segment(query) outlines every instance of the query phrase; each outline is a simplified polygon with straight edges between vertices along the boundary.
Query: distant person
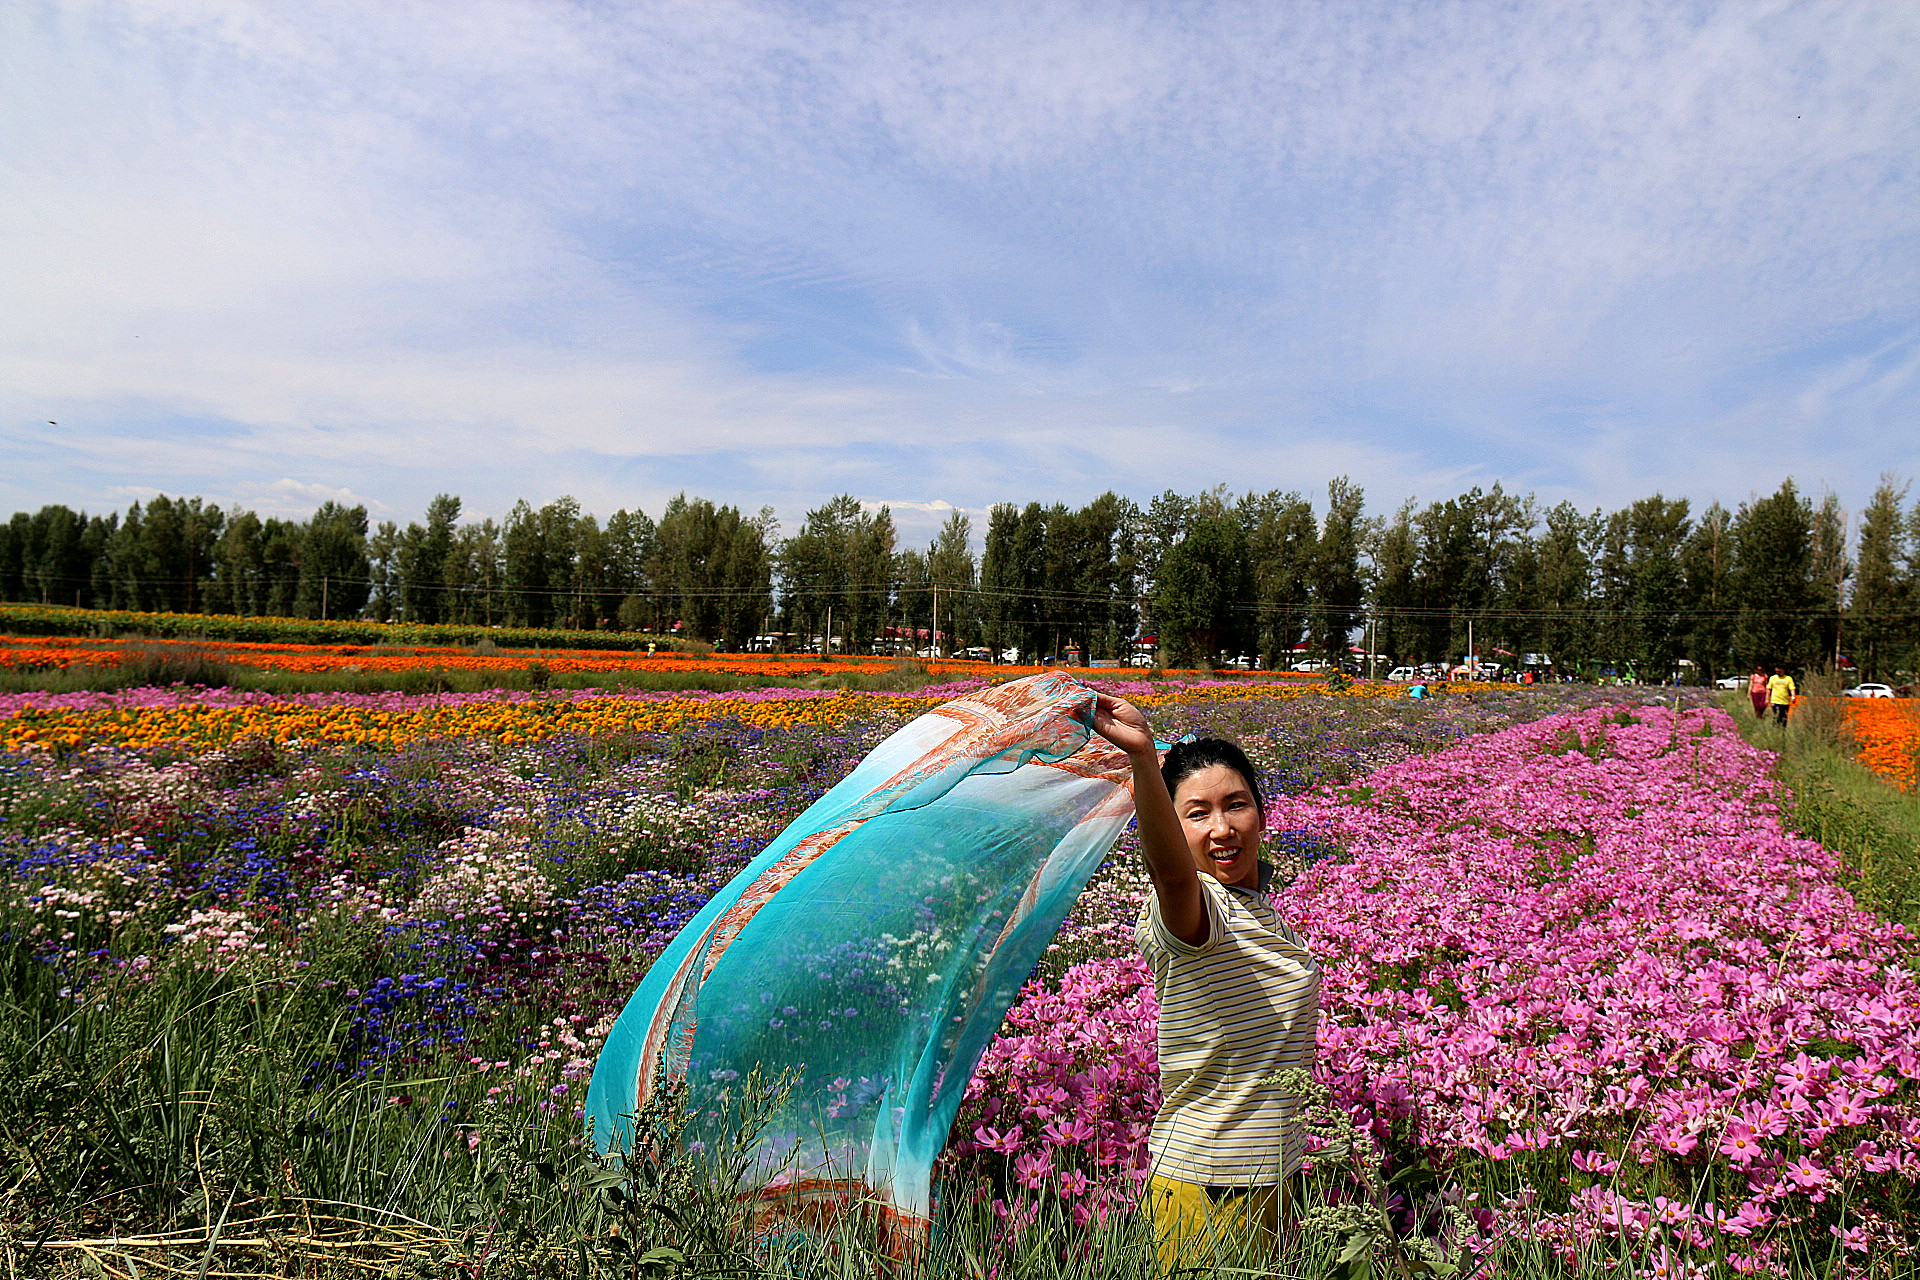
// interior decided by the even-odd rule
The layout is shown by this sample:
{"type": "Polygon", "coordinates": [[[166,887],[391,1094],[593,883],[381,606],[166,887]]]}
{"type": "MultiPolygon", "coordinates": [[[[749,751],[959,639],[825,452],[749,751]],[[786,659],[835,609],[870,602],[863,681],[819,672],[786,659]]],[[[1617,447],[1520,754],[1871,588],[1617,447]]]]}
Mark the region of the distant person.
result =
{"type": "Polygon", "coordinates": [[[1767,681],[1768,701],[1773,711],[1776,723],[1782,727],[1787,723],[1791,706],[1797,690],[1794,680],[1782,666],[1776,666],[1774,675],[1767,681]]]}
{"type": "Polygon", "coordinates": [[[1768,688],[1769,680],[1763,664],[1757,663],[1749,679],[1749,694],[1756,720],[1765,718],[1769,692],[1768,688]]]}
{"type": "Polygon", "coordinates": [[[1412,699],[1425,699],[1429,697],[1429,691],[1426,683],[1422,682],[1411,685],[1407,695],[1412,699]]]}

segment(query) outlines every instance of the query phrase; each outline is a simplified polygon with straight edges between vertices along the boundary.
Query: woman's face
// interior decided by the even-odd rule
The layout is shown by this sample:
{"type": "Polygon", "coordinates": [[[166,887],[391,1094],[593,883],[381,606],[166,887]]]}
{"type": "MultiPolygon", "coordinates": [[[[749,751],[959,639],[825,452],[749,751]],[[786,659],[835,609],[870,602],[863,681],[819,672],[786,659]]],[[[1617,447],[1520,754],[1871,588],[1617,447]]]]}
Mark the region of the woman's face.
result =
{"type": "Polygon", "coordinates": [[[1173,795],[1175,811],[1197,870],[1229,885],[1257,889],[1259,878],[1258,863],[1263,822],[1250,787],[1237,771],[1225,765],[1210,765],[1184,777],[1173,795]]]}

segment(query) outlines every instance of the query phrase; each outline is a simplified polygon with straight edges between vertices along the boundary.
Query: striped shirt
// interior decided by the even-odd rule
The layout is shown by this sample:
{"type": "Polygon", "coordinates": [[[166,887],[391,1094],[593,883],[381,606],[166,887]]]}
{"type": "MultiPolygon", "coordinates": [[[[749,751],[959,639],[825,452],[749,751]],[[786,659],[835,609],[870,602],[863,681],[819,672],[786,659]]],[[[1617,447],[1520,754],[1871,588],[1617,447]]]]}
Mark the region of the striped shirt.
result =
{"type": "Polygon", "coordinates": [[[1173,935],[1161,920],[1157,896],[1150,893],[1136,926],[1136,940],[1152,970],[1160,1011],[1158,1042],[1162,1100],[1149,1140],[1154,1174],[1212,1186],[1252,1186],[1276,1183],[1297,1169],[1305,1149],[1293,1097],[1260,1080],[1286,1068],[1310,1069],[1314,1060],[1320,984],[1319,966],[1294,932],[1281,922],[1265,894],[1227,886],[1201,873],[1209,935],[1203,946],[1191,947],[1173,935]]]}

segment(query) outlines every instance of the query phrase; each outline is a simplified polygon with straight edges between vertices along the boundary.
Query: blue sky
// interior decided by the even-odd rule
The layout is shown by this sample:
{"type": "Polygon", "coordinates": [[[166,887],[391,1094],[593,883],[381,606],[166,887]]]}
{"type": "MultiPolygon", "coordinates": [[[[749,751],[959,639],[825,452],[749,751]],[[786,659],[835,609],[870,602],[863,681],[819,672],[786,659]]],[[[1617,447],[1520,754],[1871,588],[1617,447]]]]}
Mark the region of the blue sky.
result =
{"type": "Polygon", "coordinates": [[[1920,6],[1886,3],[1038,4],[504,3],[15,0],[0,23],[0,510],[62,501],[100,511],[161,490],[292,514],[339,496],[404,522],[444,489],[485,515],[571,492],[590,510],[659,506],[681,489],[796,519],[836,491],[892,503],[909,537],[926,537],[947,508],[1229,486],[1320,491],[1335,474],[1361,482],[1375,512],[1493,482],[1594,508],[1662,491],[1737,504],[1790,474],[1858,509],[1883,471],[1920,475],[1920,6]]]}

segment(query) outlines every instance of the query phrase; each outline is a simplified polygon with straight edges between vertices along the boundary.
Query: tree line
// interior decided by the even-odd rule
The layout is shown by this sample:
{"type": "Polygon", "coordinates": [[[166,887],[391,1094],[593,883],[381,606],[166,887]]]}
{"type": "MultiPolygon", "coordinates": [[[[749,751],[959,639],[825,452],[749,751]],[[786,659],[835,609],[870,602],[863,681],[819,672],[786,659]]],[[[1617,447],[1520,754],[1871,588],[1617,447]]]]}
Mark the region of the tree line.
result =
{"type": "Polygon", "coordinates": [[[1705,680],[1759,663],[1811,670],[1853,663],[1865,678],[1886,678],[1920,665],[1920,503],[1889,477],[1855,519],[1831,495],[1814,502],[1791,481],[1732,510],[1656,494],[1609,513],[1488,489],[1368,516],[1362,490],[1342,477],[1316,502],[1300,491],[1164,493],[1143,506],[1109,491],[1083,506],[996,504],[977,543],[971,518],[956,510],[925,548],[902,546],[890,511],[841,494],[810,511],[787,537],[769,508],[754,514],[683,493],[657,513],[620,509],[601,521],[567,496],[538,507],[519,501],[504,520],[462,520],[459,497],[438,495],[418,522],[370,524],[365,507],[328,502],[302,521],[162,495],[103,516],[51,504],[0,525],[0,597],[13,601],[140,610],[667,632],[741,648],[754,636],[834,637],[850,652],[902,643],[1018,650],[1027,658],[1079,650],[1094,659],[1122,658],[1147,641],[1171,664],[1255,654],[1275,668],[1307,656],[1338,661],[1355,645],[1402,662],[1458,660],[1471,642],[1481,656],[1544,654],[1563,669],[1662,679],[1681,671],[1705,680]]]}

